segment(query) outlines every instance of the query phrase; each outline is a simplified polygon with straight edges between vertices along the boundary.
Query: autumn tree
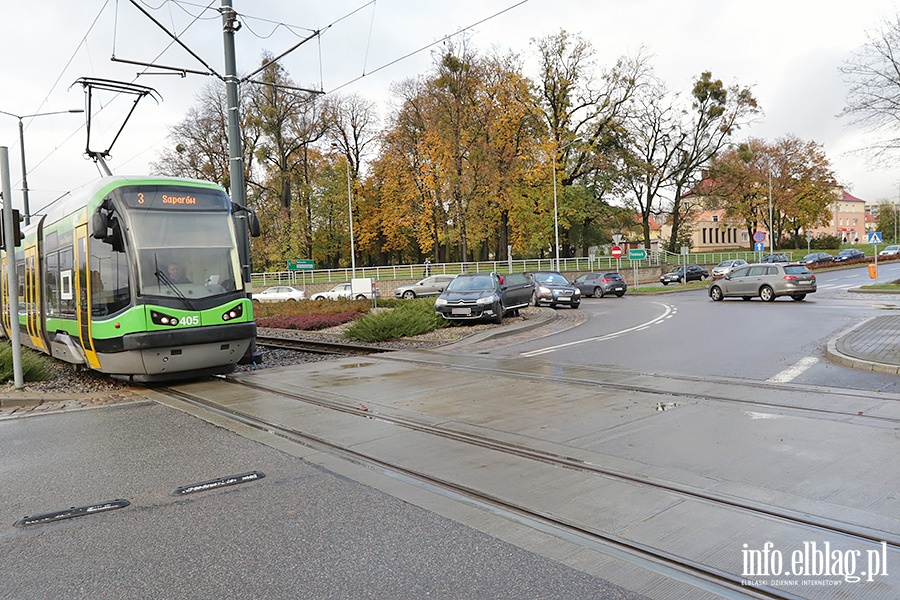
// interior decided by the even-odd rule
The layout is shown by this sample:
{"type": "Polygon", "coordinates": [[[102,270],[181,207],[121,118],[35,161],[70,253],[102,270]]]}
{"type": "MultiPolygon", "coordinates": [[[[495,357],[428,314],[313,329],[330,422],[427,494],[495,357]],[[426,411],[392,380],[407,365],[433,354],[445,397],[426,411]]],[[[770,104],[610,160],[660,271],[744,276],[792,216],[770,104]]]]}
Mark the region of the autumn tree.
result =
{"type": "Polygon", "coordinates": [[[732,135],[758,112],[756,101],[748,88],[726,87],[721,80],[713,79],[711,72],[704,72],[694,81],[689,98],[683,100],[679,94],[672,94],[663,83],[654,79],[640,89],[633,106],[624,123],[621,152],[624,183],[641,219],[645,247],[650,247],[650,218],[665,212],[668,197],[672,199],[671,214],[672,233],[667,250],[674,253],[683,236],[680,230],[691,208],[682,201],[686,192],[700,182],[703,170],[729,141],[732,135]]]}
{"type": "Polygon", "coordinates": [[[775,247],[788,233],[797,236],[800,232],[828,222],[837,187],[837,182],[822,148],[813,141],[803,141],[791,135],[770,144],[755,138],[726,152],[712,163],[710,174],[711,187],[709,197],[715,205],[726,209],[727,215],[743,219],[750,237],[761,225],[773,235],[775,247]],[[771,220],[768,214],[771,201],[771,220]]]}
{"type": "Polygon", "coordinates": [[[877,225],[877,230],[883,232],[885,243],[889,240],[895,244],[900,243],[898,233],[900,233],[900,219],[898,219],[898,209],[897,204],[893,203],[882,202],[877,208],[875,217],[877,225]]]}
{"type": "MultiPolygon", "coordinates": [[[[604,198],[613,188],[616,181],[613,155],[619,144],[623,122],[635,94],[648,75],[648,64],[642,51],[635,57],[622,57],[611,68],[601,69],[595,64],[593,48],[587,40],[563,30],[556,34],[534,40],[538,53],[540,69],[536,84],[538,100],[548,133],[544,143],[544,152],[553,163],[544,169],[551,176],[555,163],[559,181],[557,190],[561,236],[565,249],[572,245],[584,247],[599,242],[598,235],[603,227],[604,198]],[[569,192],[568,187],[577,183],[583,188],[569,192]],[[570,235],[574,230],[582,234],[577,239],[570,235]]],[[[552,184],[551,180],[546,188],[545,202],[535,211],[544,216],[545,231],[553,231],[552,184]]],[[[560,254],[568,256],[567,249],[560,254]]]]}
{"type": "Polygon", "coordinates": [[[255,155],[264,171],[264,177],[249,181],[259,197],[264,238],[263,242],[267,247],[268,263],[282,263],[289,258],[315,258],[312,251],[314,232],[312,202],[313,180],[316,174],[311,163],[321,155],[311,147],[324,136],[327,128],[320,99],[313,94],[295,89],[296,85],[280,65],[266,53],[261,60],[265,66],[258,79],[260,83],[247,89],[249,115],[247,128],[259,137],[255,155]]]}
{"type": "Polygon", "coordinates": [[[737,86],[726,87],[720,79],[713,79],[711,72],[706,71],[695,81],[691,93],[691,109],[683,111],[676,145],[677,159],[671,179],[673,204],[671,212],[672,220],[672,232],[669,242],[668,252],[675,252],[684,236],[681,231],[684,212],[681,201],[685,192],[701,182],[703,172],[711,160],[717,156],[740,128],[750,122],[760,111],[758,104],[750,89],[737,86]]]}
{"type": "MultiPolygon", "coordinates": [[[[169,129],[169,141],[160,154],[159,158],[150,165],[153,174],[200,179],[215,182],[226,189],[230,189],[229,155],[227,133],[227,104],[224,83],[214,82],[205,86],[195,98],[195,105],[191,107],[183,120],[169,129]]],[[[242,147],[244,151],[245,178],[250,178],[254,164],[253,155],[256,139],[244,131],[242,135],[242,147]]],[[[247,117],[247,103],[242,102],[239,110],[245,122],[247,117]]]]}

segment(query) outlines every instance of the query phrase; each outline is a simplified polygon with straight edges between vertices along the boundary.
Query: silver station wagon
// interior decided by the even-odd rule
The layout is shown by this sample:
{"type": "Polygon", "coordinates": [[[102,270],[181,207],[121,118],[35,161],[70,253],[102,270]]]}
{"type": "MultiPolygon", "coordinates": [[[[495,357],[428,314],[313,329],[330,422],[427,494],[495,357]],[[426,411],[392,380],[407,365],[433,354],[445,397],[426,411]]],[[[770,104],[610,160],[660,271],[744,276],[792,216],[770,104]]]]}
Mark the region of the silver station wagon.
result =
{"type": "Polygon", "coordinates": [[[789,296],[796,301],[803,301],[807,295],[816,291],[816,276],[804,265],[793,263],[777,263],[775,264],[752,264],[735,269],[723,279],[717,280],[710,284],[708,291],[710,298],[715,301],[720,301],[727,297],[739,297],[746,301],[758,295],[763,301],[770,302],[781,296],[789,296]]]}

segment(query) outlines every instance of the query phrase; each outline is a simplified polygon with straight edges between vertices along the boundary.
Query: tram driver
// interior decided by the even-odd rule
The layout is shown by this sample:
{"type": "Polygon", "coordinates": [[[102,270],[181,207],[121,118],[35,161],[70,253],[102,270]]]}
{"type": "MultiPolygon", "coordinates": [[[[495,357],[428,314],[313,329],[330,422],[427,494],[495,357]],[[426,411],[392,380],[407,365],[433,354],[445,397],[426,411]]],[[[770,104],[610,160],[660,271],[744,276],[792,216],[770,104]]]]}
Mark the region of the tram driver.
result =
{"type": "Polygon", "coordinates": [[[167,265],[167,274],[170,281],[176,284],[191,283],[190,279],[184,275],[181,265],[173,261],[167,265]]]}

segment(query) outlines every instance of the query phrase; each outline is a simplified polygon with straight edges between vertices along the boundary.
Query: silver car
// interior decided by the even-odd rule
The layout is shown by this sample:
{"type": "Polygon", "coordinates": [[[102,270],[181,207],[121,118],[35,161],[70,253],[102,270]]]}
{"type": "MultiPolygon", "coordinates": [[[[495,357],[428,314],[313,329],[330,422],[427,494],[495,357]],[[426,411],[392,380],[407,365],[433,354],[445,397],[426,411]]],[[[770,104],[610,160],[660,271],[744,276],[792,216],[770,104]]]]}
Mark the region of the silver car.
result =
{"type": "Polygon", "coordinates": [[[394,294],[396,298],[410,299],[427,296],[436,296],[443,292],[449,282],[454,279],[457,275],[434,275],[425,278],[414,284],[400,286],[396,288],[394,294]]]}
{"type": "Polygon", "coordinates": [[[738,267],[748,264],[746,260],[740,259],[729,259],[721,262],[712,269],[711,274],[714,279],[719,279],[726,276],[733,270],[738,267]]]}
{"type": "Polygon", "coordinates": [[[746,301],[758,295],[763,301],[770,302],[781,296],[789,296],[796,301],[804,300],[808,294],[816,292],[816,276],[804,265],[796,263],[776,263],[774,264],[752,264],[737,268],[724,278],[717,280],[710,284],[708,291],[710,298],[715,301],[720,301],[727,297],[740,297],[746,301]]]}

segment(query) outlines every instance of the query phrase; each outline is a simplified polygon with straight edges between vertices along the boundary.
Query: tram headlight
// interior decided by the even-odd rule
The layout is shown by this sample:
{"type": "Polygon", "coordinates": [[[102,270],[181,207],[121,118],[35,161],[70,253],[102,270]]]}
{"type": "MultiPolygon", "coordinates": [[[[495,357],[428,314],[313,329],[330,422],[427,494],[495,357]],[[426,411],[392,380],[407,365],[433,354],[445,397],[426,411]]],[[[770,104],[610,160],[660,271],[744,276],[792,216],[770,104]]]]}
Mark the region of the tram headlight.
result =
{"type": "Polygon", "coordinates": [[[157,311],[151,311],[151,320],[154,324],[158,325],[169,326],[176,326],[179,324],[179,320],[177,317],[173,317],[157,311]]]}
{"type": "Polygon", "coordinates": [[[221,317],[223,321],[228,321],[233,320],[239,318],[243,316],[243,305],[239,304],[233,307],[224,313],[221,317]]]}

